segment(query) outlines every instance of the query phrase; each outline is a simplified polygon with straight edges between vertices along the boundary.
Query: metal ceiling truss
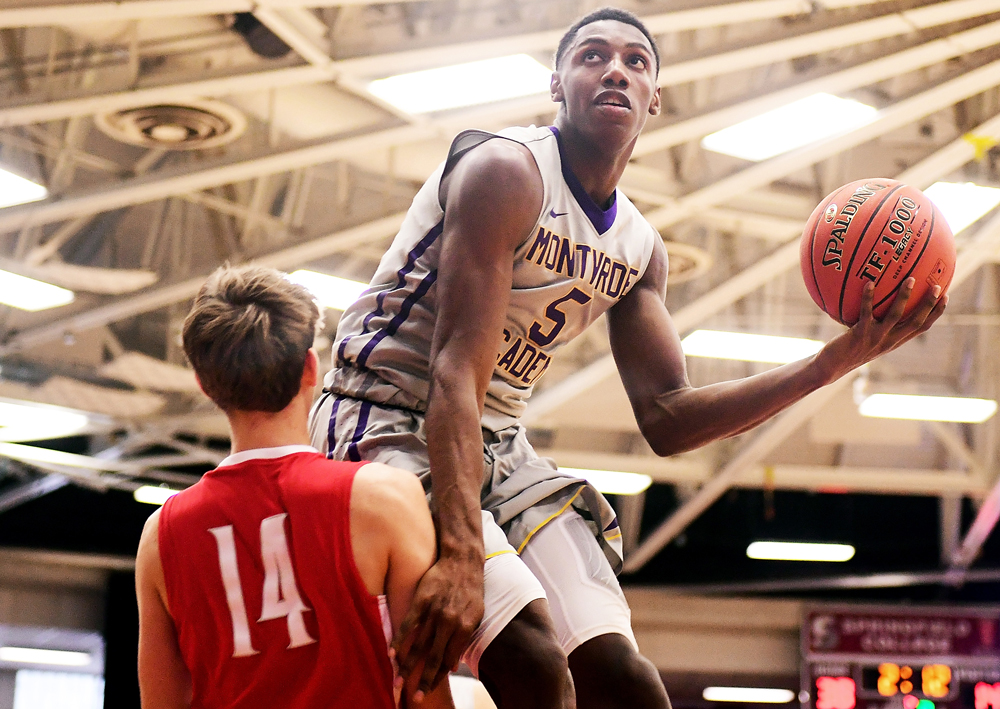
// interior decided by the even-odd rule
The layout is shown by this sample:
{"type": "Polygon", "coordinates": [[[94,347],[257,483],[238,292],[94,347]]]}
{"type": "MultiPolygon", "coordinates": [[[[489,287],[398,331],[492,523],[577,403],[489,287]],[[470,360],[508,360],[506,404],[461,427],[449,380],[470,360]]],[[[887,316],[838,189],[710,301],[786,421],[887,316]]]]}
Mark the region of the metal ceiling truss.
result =
{"type": "MultiPolygon", "coordinates": [[[[25,243],[25,260],[38,263],[50,257],[97,213],[178,196],[245,221],[282,229],[290,222],[207,192],[220,187],[449,136],[478,120],[495,121],[550,114],[555,107],[545,98],[531,98],[429,118],[412,117],[377,101],[365,90],[363,79],[453,61],[455,56],[473,59],[525,51],[536,53],[552,50],[561,35],[557,30],[348,59],[332,59],[296,22],[289,8],[371,4],[366,0],[356,2],[208,0],[135,0],[0,9],[0,28],[242,12],[252,12],[308,64],[93,95],[0,107],[0,127],[25,126],[153,103],[331,82],[387,110],[386,120],[404,124],[257,156],[164,168],[109,185],[84,190],[68,188],[54,200],[0,210],[0,232],[27,231],[50,223],[65,222],[44,244],[25,243]]],[[[660,85],[667,87],[714,79],[730,72],[893,38],[916,43],[896,52],[726,105],[651,130],[638,141],[633,157],[645,159],[747,117],[819,91],[847,92],[1000,44],[1000,22],[993,22],[921,43],[921,31],[1000,12],[1000,0],[951,0],[672,62],[661,70],[660,85]]],[[[890,133],[1000,84],[1000,61],[991,61],[890,104],[868,126],[751,166],[673,199],[669,194],[672,179],[661,169],[637,163],[626,172],[626,193],[631,179],[650,187],[635,189],[634,198],[655,205],[645,216],[661,231],[693,218],[733,218],[720,205],[890,133]]],[[[609,468],[625,470],[648,466],[658,481],[702,484],[702,488],[645,540],[626,560],[626,570],[636,571],[731,486],[752,485],[761,478],[761,460],[850,381],[846,378],[800,402],[768,425],[712,477],[708,465],[631,456],[605,463],[609,468]]],[[[776,488],[821,489],[831,480],[855,490],[983,497],[987,491],[984,467],[965,443],[942,428],[934,431],[940,442],[971,471],[908,471],[905,480],[893,471],[817,466],[777,466],[770,472],[776,488]]],[[[200,274],[21,331],[0,346],[0,357],[193,297],[205,277],[200,274]]],[[[787,271],[799,261],[797,243],[781,244],[774,252],[672,314],[677,330],[685,332],[787,271]]],[[[644,17],[654,34],[718,27],[740,22],[806,15],[815,11],[813,3],[797,0],[753,0],[644,17]]],[[[40,460],[38,454],[0,444],[0,453],[59,475],[71,470],[86,485],[134,485],[129,476],[159,474],[148,467],[203,460],[195,450],[138,463],[84,456],[40,460]]],[[[404,215],[393,214],[258,257],[254,262],[286,269],[387,239],[397,231],[404,215]]],[[[524,419],[532,424],[607,380],[616,370],[609,354],[535,395],[524,419]]],[[[977,150],[969,140],[957,139],[898,176],[901,180],[922,188],[973,159],[977,150]]],[[[994,218],[961,253],[955,285],[999,254],[1000,223],[994,218]]],[[[60,157],[64,176],[74,163],[96,168],[74,140],[44,148],[60,157]]],[[[973,129],[979,138],[1000,140],[1000,116],[973,129]]],[[[594,453],[551,452],[562,465],[585,455],[593,468],[594,453]]],[[[971,531],[956,567],[979,550],[971,531]]],[[[997,518],[986,504],[979,530],[988,534],[997,518]]],[[[870,3],[819,0],[818,6],[835,9],[870,3]]],[[[795,219],[784,219],[780,231],[789,239],[797,232],[795,219]]]]}

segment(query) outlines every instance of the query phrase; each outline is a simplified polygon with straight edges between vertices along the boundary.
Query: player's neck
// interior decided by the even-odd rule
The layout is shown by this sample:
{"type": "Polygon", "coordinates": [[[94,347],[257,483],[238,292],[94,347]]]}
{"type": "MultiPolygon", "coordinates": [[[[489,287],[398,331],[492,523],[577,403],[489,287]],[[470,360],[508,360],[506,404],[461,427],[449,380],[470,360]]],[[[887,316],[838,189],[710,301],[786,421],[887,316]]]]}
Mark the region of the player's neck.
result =
{"type": "Polygon", "coordinates": [[[276,413],[256,411],[231,411],[227,413],[232,436],[231,443],[231,453],[237,453],[248,450],[293,445],[312,445],[308,429],[308,417],[309,403],[297,397],[286,408],[276,413]]]}
{"type": "Polygon", "coordinates": [[[627,145],[618,145],[610,144],[606,141],[596,141],[585,135],[567,120],[564,112],[560,112],[554,124],[558,128],[563,157],[571,170],[588,194],[598,205],[605,206],[612,196],[627,165],[636,141],[635,137],[627,145]]]}

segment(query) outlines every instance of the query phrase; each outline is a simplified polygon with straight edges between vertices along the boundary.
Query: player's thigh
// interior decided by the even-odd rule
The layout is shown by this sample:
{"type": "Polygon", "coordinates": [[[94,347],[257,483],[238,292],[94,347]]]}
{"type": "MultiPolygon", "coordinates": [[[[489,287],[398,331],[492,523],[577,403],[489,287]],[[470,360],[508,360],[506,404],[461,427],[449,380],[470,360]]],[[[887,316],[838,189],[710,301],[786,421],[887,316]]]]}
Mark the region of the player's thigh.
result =
{"type": "Polygon", "coordinates": [[[487,649],[507,626],[532,602],[545,599],[545,593],[541,585],[518,556],[501,529],[497,526],[491,514],[485,511],[481,513],[486,559],[484,569],[484,615],[482,621],[472,637],[462,659],[478,677],[480,660],[487,649]]]}
{"type": "Polygon", "coordinates": [[[631,613],[621,588],[607,559],[588,525],[576,511],[568,509],[534,534],[521,554],[521,558],[544,588],[557,637],[567,655],[592,638],[611,633],[622,635],[631,647],[637,649],[631,626],[631,613]]]}

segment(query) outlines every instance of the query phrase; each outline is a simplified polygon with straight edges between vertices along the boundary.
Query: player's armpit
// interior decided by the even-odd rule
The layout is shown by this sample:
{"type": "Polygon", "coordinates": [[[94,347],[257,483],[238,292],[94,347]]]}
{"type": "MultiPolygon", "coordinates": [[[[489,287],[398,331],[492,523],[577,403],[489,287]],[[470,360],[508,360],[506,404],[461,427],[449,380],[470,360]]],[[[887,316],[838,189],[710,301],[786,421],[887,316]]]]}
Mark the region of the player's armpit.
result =
{"type": "Polygon", "coordinates": [[[168,611],[165,582],[158,546],[159,509],[146,521],[139,546],[136,563],[136,584],[139,618],[138,672],[142,709],[185,709],[191,706],[192,692],[190,675],[182,659],[174,625],[168,611]]]}

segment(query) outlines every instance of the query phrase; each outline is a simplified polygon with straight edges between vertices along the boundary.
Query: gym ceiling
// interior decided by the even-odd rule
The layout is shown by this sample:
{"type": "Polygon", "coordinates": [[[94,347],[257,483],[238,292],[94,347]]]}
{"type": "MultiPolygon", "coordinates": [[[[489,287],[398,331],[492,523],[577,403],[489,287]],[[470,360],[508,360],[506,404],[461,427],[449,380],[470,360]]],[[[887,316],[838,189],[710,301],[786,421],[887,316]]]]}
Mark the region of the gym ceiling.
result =
{"type": "MultiPolygon", "coordinates": [[[[84,432],[50,441],[26,441],[1,429],[0,502],[0,545],[129,556],[150,508],[132,499],[138,485],[184,487],[226,455],[225,420],[199,392],[179,346],[179,326],[203,278],[220,263],[254,261],[289,271],[304,267],[358,281],[368,281],[414,194],[463,128],[551,123],[556,109],[545,93],[432,113],[410,114],[371,94],[370,81],[400,73],[524,53],[547,65],[564,27],[599,4],[584,1],[142,0],[61,3],[10,0],[0,3],[0,165],[47,187],[45,200],[0,209],[0,268],[73,290],[73,303],[35,312],[0,306],[0,397],[86,411],[84,432]]],[[[843,329],[811,303],[798,271],[798,237],[813,207],[836,186],[864,177],[893,177],[923,189],[938,181],[998,186],[1000,126],[1000,0],[755,0],[713,3],[639,1],[620,3],[643,18],[660,43],[663,113],[648,122],[620,186],[662,234],[672,258],[667,303],[680,334],[710,329],[828,340],[843,329]],[[754,162],[706,150],[700,140],[715,131],[821,92],[878,108],[873,121],[774,157],[754,162]]],[[[1000,578],[1000,547],[989,538],[999,507],[983,506],[998,478],[998,416],[974,425],[861,418],[856,401],[873,392],[998,397],[1000,219],[989,214],[958,234],[959,265],[948,311],[929,333],[804,401],[758,430],[670,459],[655,458],[639,434],[613,365],[603,321],[562,351],[536,390],[526,418],[538,451],[569,467],[647,473],[655,482],[643,495],[615,497],[630,557],[625,582],[732,591],[839,596],[989,598],[1000,578]],[[746,544],[760,539],[850,543],[858,552],[840,565],[748,560],[746,544]]],[[[773,365],[691,357],[688,374],[695,385],[746,376],[773,365]]],[[[326,363],[339,312],[329,309],[321,355],[326,363]]]]}

